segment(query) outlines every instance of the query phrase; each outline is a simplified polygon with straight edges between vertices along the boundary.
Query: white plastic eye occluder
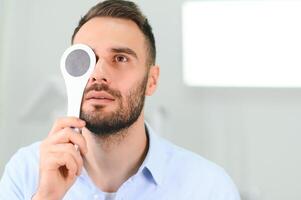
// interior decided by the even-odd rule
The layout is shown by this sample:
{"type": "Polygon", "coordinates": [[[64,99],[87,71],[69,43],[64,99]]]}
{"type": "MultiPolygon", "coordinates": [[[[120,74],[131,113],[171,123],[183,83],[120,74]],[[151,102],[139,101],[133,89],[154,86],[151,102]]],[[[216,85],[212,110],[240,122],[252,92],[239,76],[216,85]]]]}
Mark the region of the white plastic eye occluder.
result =
{"type": "Polygon", "coordinates": [[[63,53],[60,64],[61,71],[64,78],[67,91],[68,107],[67,116],[79,117],[80,113],[80,109],[83,96],[84,90],[91,75],[94,69],[96,62],[96,58],[95,54],[92,49],[88,46],[83,44],[75,44],[70,47],[63,53]]]}

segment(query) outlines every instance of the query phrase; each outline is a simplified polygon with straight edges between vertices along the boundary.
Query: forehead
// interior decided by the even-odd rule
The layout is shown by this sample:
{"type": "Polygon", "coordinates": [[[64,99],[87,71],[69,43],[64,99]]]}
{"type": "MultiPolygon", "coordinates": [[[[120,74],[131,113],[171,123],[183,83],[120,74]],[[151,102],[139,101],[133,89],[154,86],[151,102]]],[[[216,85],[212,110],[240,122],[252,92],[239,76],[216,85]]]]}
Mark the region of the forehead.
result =
{"type": "Polygon", "coordinates": [[[97,51],[105,51],[117,46],[129,48],[136,52],[139,57],[145,57],[146,48],[145,43],[145,38],[143,34],[136,24],[136,23],[130,20],[108,17],[96,17],[91,19],[82,26],[79,30],[75,36],[73,43],[75,44],[80,43],[86,44],[97,51]]]}

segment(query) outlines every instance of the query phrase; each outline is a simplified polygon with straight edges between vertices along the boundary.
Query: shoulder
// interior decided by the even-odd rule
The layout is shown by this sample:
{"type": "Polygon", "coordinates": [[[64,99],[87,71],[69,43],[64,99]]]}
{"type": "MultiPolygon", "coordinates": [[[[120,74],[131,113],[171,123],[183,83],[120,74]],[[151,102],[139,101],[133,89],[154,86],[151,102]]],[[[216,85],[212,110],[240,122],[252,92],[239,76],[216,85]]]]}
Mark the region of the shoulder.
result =
{"type": "Polygon", "coordinates": [[[39,147],[41,142],[36,142],[28,146],[20,148],[11,158],[6,165],[4,173],[12,173],[21,178],[22,176],[29,175],[34,173],[38,170],[39,158],[39,147]]]}
{"type": "Polygon", "coordinates": [[[201,191],[207,195],[221,195],[223,198],[219,197],[213,199],[223,199],[226,197],[225,199],[239,199],[239,194],[236,187],[234,183],[230,177],[227,173],[222,167],[207,159],[191,151],[176,145],[166,140],[164,142],[165,146],[169,149],[169,153],[170,161],[168,164],[169,167],[167,175],[167,180],[175,180],[183,185],[183,187],[188,186],[187,190],[199,193],[201,191]]]}
{"type": "Polygon", "coordinates": [[[13,155],[7,164],[5,168],[5,172],[13,174],[14,175],[11,177],[15,177],[17,181],[18,180],[24,181],[24,183],[29,181],[30,182],[34,182],[38,175],[39,169],[39,158],[40,150],[39,152],[40,143],[42,142],[36,142],[32,144],[21,148],[13,155]]]}
{"type": "Polygon", "coordinates": [[[26,197],[30,196],[35,189],[38,180],[39,164],[39,150],[40,142],[36,142],[28,146],[20,148],[11,158],[8,162],[5,167],[4,172],[0,181],[0,200],[2,196],[8,196],[12,199],[23,199],[26,197]]]}
{"type": "Polygon", "coordinates": [[[37,164],[39,161],[39,147],[41,142],[36,142],[32,144],[21,148],[13,155],[7,164],[7,166],[19,164],[22,164],[22,166],[26,167],[37,164]]]}
{"type": "Polygon", "coordinates": [[[40,147],[40,143],[42,142],[36,142],[32,144],[21,148],[12,156],[8,162],[5,167],[5,171],[9,170],[10,171],[16,171],[16,173],[22,173],[35,172],[38,168],[40,153],[39,149],[40,147]]]}
{"type": "Polygon", "coordinates": [[[165,140],[165,144],[167,148],[169,148],[171,160],[171,163],[176,164],[179,166],[188,173],[193,173],[195,177],[196,175],[202,176],[214,177],[218,174],[223,175],[225,172],[223,168],[211,161],[196,153],[165,140]]]}

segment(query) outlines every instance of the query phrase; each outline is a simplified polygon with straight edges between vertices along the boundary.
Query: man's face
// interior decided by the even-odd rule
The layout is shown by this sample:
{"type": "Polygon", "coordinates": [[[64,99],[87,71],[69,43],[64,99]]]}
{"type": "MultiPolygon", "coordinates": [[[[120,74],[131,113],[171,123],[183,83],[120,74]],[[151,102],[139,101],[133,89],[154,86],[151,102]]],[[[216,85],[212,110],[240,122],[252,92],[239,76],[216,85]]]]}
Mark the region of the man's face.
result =
{"type": "Polygon", "coordinates": [[[86,121],[87,128],[92,132],[98,135],[103,136],[110,135],[131,126],[139,117],[143,108],[146,88],[148,81],[148,69],[146,66],[147,51],[146,50],[146,44],[144,36],[135,23],[129,20],[106,17],[98,17],[90,20],[80,28],[74,39],[74,44],[81,43],[90,46],[95,52],[97,59],[95,69],[89,80],[84,93],[81,109],[81,118],[86,121]]]}

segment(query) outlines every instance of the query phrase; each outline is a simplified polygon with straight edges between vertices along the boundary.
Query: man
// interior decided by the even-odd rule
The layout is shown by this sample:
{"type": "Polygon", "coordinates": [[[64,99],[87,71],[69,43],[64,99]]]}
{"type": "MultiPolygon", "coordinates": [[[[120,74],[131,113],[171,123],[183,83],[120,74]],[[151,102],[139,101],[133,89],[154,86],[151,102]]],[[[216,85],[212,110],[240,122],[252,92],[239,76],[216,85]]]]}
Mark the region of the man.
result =
{"type": "Polygon", "coordinates": [[[0,183],[0,199],[12,200],[16,199],[51,200],[67,199],[78,200],[90,199],[135,200],[177,200],[239,200],[239,195],[232,181],[221,168],[197,155],[174,145],[157,136],[144,119],[143,109],[145,96],[149,96],[153,94],[158,84],[159,68],[155,63],[156,51],[154,38],[151,27],[136,5],[131,2],[119,0],[108,0],[94,6],[80,21],[72,37],[72,44],[86,44],[92,48],[97,58],[97,63],[85,89],[81,109],[80,119],[71,117],[58,119],[45,140],[19,150],[11,159],[7,165],[0,183]],[[82,134],[77,134],[71,127],[82,129],[82,134]],[[79,147],[78,151],[75,146],[79,147]]]}

